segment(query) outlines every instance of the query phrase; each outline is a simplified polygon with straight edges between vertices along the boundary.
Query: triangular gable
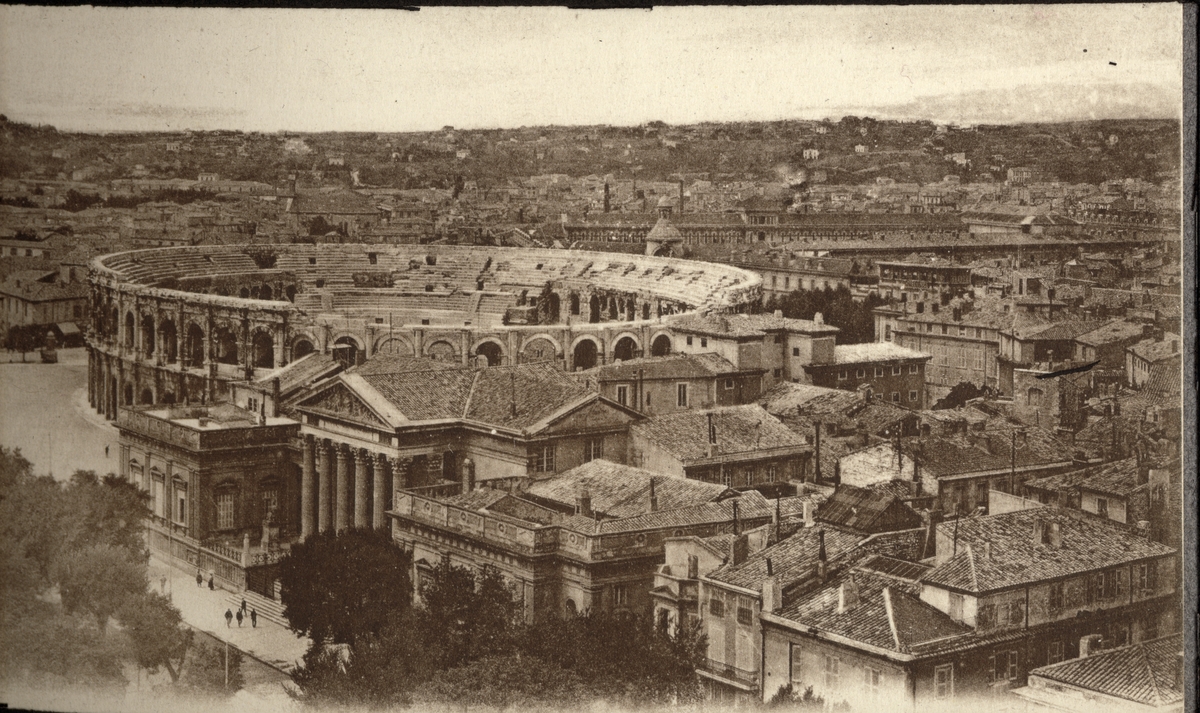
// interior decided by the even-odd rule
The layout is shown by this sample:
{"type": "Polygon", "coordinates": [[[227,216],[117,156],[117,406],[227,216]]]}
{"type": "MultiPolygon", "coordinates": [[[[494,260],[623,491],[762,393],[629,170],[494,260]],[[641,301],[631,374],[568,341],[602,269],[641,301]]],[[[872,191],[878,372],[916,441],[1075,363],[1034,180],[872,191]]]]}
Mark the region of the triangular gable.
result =
{"type": "Polygon", "coordinates": [[[541,435],[585,433],[591,431],[625,428],[640,417],[637,413],[600,398],[593,398],[552,416],[549,420],[529,428],[530,432],[541,435]]]}
{"type": "Polygon", "coordinates": [[[391,425],[357,393],[340,380],[338,380],[326,388],[302,401],[298,406],[300,410],[311,411],[378,428],[391,429],[391,425]]]}

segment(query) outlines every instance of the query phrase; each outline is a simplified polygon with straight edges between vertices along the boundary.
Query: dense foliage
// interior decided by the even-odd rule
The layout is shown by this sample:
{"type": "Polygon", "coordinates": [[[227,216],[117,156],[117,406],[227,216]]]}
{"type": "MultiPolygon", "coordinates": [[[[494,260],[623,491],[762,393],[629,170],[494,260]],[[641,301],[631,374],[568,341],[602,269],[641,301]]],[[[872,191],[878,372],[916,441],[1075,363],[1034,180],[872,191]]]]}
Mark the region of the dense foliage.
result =
{"type": "Polygon", "coordinates": [[[964,406],[969,400],[981,397],[993,395],[993,391],[988,387],[981,387],[969,382],[960,382],[932,406],[933,410],[955,409],[964,406]]]}
{"type": "Polygon", "coordinates": [[[825,322],[842,330],[837,335],[837,344],[865,343],[874,341],[874,309],[886,303],[876,294],[869,295],[862,301],[856,301],[847,287],[840,286],[835,289],[827,288],[820,290],[796,290],[778,298],[773,295],[755,307],[755,311],[766,312],[782,311],[784,318],[812,319],[816,313],[821,313],[825,322]]]}

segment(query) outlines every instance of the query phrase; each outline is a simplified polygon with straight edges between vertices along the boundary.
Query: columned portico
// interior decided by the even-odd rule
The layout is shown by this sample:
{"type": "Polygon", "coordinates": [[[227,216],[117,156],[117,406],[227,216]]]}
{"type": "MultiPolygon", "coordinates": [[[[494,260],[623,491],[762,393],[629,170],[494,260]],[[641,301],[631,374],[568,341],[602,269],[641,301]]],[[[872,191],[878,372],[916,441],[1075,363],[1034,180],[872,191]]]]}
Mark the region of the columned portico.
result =
{"type": "Polygon", "coordinates": [[[345,447],[335,444],[336,466],[335,526],[335,531],[340,532],[346,529],[351,523],[350,500],[351,495],[349,470],[350,464],[350,456],[345,447]]]}
{"type": "Polygon", "coordinates": [[[306,539],[316,531],[315,524],[315,493],[316,485],[315,446],[313,436],[302,436],[301,489],[301,539],[306,539]]]}
{"type": "Polygon", "coordinates": [[[365,528],[370,526],[368,504],[369,493],[368,486],[368,468],[371,463],[371,459],[368,453],[362,449],[354,449],[353,453],[355,473],[354,484],[354,528],[365,528]]]}
{"type": "Polygon", "coordinates": [[[386,470],[387,465],[385,456],[375,453],[373,463],[372,528],[377,529],[383,529],[387,524],[385,513],[386,509],[390,509],[389,500],[389,495],[387,491],[386,470]]]}
{"type": "Polygon", "coordinates": [[[319,482],[318,525],[320,533],[329,530],[332,525],[332,458],[331,447],[327,441],[321,441],[317,446],[319,482]]]}

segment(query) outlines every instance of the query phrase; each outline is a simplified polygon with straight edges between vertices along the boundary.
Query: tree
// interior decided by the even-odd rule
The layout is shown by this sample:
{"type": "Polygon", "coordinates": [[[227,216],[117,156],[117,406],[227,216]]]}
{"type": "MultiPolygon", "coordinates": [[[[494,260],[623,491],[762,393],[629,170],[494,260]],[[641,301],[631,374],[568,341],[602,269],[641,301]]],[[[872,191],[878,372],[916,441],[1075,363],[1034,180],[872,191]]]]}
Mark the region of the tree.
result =
{"type": "Polygon", "coordinates": [[[424,612],[431,628],[435,632],[439,650],[437,659],[441,668],[450,668],[466,662],[470,654],[470,629],[473,625],[472,616],[475,607],[475,575],[470,569],[453,565],[446,556],[436,566],[420,590],[424,612]]]}
{"type": "Polygon", "coordinates": [[[781,686],[776,693],[765,706],[769,708],[776,709],[823,711],[825,706],[823,697],[814,695],[812,685],[801,690],[799,686],[794,686],[792,682],[785,686],[781,686]]]}
{"type": "Polygon", "coordinates": [[[194,692],[212,695],[231,695],[242,688],[244,684],[242,669],[243,656],[239,650],[228,646],[206,634],[189,632],[189,642],[179,674],[179,685],[194,692]],[[228,685],[226,685],[226,671],[228,671],[228,685]]]}
{"type": "Polygon", "coordinates": [[[506,656],[488,656],[466,664],[439,672],[416,690],[413,697],[415,703],[431,707],[440,704],[453,704],[469,708],[484,707],[501,711],[511,708],[560,710],[580,707],[592,694],[577,673],[566,669],[554,662],[535,657],[515,654],[506,656]]]}
{"type": "Polygon", "coordinates": [[[6,345],[8,349],[17,351],[21,354],[22,362],[25,362],[25,356],[27,352],[34,351],[40,348],[42,343],[44,325],[14,325],[9,327],[6,338],[6,345]]]}
{"type": "Polygon", "coordinates": [[[65,491],[67,512],[74,514],[69,523],[70,531],[67,538],[72,548],[81,548],[93,545],[108,545],[126,550],[131,556],[146,561],[149,555],[145,546],[144,523],[150,516],[150,495],[132,483],[111,473],[101,478],[93,471],[76,470],[65,491]]]}
{"type": "Polygon", "coordinates": [[[327,532],[314,535],[304,542],[293,546],[280,565],[281,598],[285,614],[293,631],[316,641],[349,644],[365,634],[378,635],[392,612],[401,612],[411,605],[409,573],[411,556],[394,542],[387,532],[352,528],[339,533],[327,532]]]}
{"type": "Polygon", "coordinates": [[[179,657],[187,642],[180,613],[164,595],[146,591],[143,596],[130,598],[124,604],[117,616],[130,640],[133,656],[139,666],[154,673],[161,667],[166,668],[173,682],[178,681],[179,675],[177,668],[172,663],[172,658],[179,657]]]}
{"type": "Polygon", "coordinates": [[[71,550],[61,554],[56,563],[57,577],[63,607],[69,613],[85,611],[94,617],[102,634],[106,631],[108,620],[130,601],[144,595],[148,586],[146,563],[134,559],[128,551],[111,545],[101,544],[71,550]]]}

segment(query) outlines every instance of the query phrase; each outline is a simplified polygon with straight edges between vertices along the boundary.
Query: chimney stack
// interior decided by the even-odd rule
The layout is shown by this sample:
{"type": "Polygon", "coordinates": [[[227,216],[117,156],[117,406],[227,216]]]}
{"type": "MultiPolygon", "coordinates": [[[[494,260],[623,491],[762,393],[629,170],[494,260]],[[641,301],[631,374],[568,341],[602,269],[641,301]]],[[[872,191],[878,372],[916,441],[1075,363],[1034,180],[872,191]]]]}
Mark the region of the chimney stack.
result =
{"type": "Polygon", "coordinates": [[[852,575],[847,577],[839,587],[838,592],[838,604],[837,613],[841,614],[846,612],[853,608],[859,601],[859,594],[857,585],[852,575]]]}
{"type": "Polygon", "coordinates": [[[813,319],[813,322],[818,325],[823,325],[824,323],[823,318],[823,314],[819,312],[815,312],[813,319]]]}
{"type": "Polygon", "coordinates": [[[731,501],[733,524],[733,534],[736,536],[741,534],[740,527],[739,506],[739,502],[735,499],[731,501]]]}
{"type": "Polygon", "coordinates": [[[590,493],[587,489],[581,491],[578,497],[578,514],[589,518],[593,516],[590,493]]]}
{"type": "Polygon", "coordinates": [[[818,540],[819,544],[818,551],[818,559],[816,567],[816,573],[821,582],[827,581],[828,575],[828,564],[825,543],[825,532],[823,529],[818,531],[818,540]]]}
{"type": "Polygon", "coordinates": [[[649,498],[650,502],[650,511],[655,513],[658,509],[658,503],[655,486],[655,478],[651,477],[650,482],[649,498]]]}
{"type": "Polygon", "coordinates": [[[782,590],[778,577],[774,575],[771,558],[767,558],[767,575],[762,584],[762,611],[769,613],[778,613],[782,608],[782,590]]]}
{"type": "Polygon", "coordinates": [[[1085,658],[1101,648],[1102,642],[1102,636],[1099,634],[1090,634],[1081,638],[1079,644],[1079,658],[1085,658]]]}
{"type": "Polygon", "coordinates": [[[1054,521],[1047,524],[1049,542],[1049,546],[1054,549],[1061,549],[1062,545],[1062,539],[1061,526],[1059,522],[1054,521]]]}
{"type": "Polygon", "coordinates": [[[463,493],[471,492],[474,488],[475,484],[475,466],[473,462],[470,458],[464,458],[462,465],[462,471],[461,480],[463,493]]]}
{"type": "Polygon", "coordinates": [[[730,545],[729,563],[732,565],[739,565],[745,561],[749,553],[749,543],[747,535],[743,534],[738,534],[733,540],[730,545]]]}
{"type": "Polygon", "coordinates": [[[814,525],[813,508],[813,504],[811,500],[804,500],[802,503],[802,514],[804,526],[806,528],[810,528],[814,525]]]}

